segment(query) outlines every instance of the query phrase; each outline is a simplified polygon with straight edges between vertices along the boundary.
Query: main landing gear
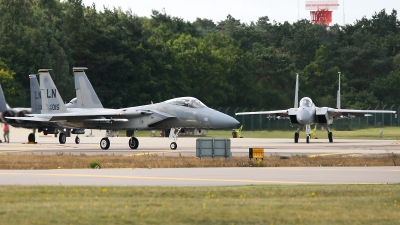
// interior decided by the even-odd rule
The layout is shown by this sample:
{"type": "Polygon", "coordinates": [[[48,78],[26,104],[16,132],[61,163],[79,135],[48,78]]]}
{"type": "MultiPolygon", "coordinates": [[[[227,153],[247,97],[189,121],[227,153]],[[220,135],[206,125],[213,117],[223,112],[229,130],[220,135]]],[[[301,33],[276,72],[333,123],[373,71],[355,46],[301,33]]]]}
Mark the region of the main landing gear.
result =
{"type": "Polygon", "coordinates": [[[333,141],[333,136],[332,132],[331,132],[329,127],[326,127],[328,134],[328,138],[330,143],[334,142],[333,141]]]}
{"type": "Polygon", "coordinates": [[[80,139],[79,136],[76,136],[75,141],[76,144],[79,144],[80,143],[80,139]]]}
{"type": "MultiPolygon", "coordinates": [[[[177,144],[176,142],[178,138],[179,133],[181,129],[182,128],[171,128],[169,136],[169,139],[173,139],[174,141],[170,144],[170,148],[173,150],[177,149],[177,144]]],[[[128,135],[132,135],[129,140],[128,144],[131,149],[137,149],[139,146],[139,140],[135,137],[133,136],[133,132],[128,135]]],[[[101,149],[105,150],[109,149],[110,145],[110,141],[108,137],[105,137],[101,139],[100,144],[101,149]]]]}
{"type": "Polygon", "coordinates": [[[137,149],[139,145],[139,142],[137,138],[132,136],[129,140],[129,147],[132,149],[137,149]]]}
{"type": "MultiPolygon", "coordinates": [[[[66,137],[67,137],[66,133],[62,132],[60,132],[59,135],[59,143],[61,144],[65,144],[66,142],[66,137]]],[[[80,144],[80,140],[79,136],[76,136],[75,141],[76,144],[80,144]]]]}
{"type": "Polygon", "coordinates": [[[294,142],[297,143],[298,143],[299,135],[299,129],[300,129],[299,127],[295,133],[294,138],[294,142]]]}
{"type": "Polygon", "coordinates": [[[66,137],[65,133],[60,133],[59,136],[59,143],[61,144],[65,144],[66,142],[66,137]]]}
{"type": "Polygon", "coordinates": [[[34,132],[29,134],[28,137],[28,143],[35,143],[35,130],[34,132]]]}
{"type": "MultiPolygon", "coordinates": [[[[113,136],[117,136],[115,134],[119,132],[120,131],[111,131],[107,130],[106,133],[106,137],[102,138],[100,142],[100,145],[101,149],[105,150],[109,149],[110,145],[109,135],[113,136]]],[[[132,135],[129,140],[128,144],[131,149],[137,149],[139,145],[139,142],[137,138],[133,136],[134,132],[132,130],[130,134],[129,132],[129,135],[132,135]]]]}
{"type": "MultiPolygon", "coordinates": [[[[309,143],[311,138],[311,130],[310,125],[306,125],[306,143],[309,143]]],[[[329,142],[332,143],[333,141],[333,135],[328,126],[326,126],[326,130],[327,128],[329,142]]],[[[297,143],[298,143],[299,136],[299,132],[300,128],[298,128],[294,135],[294,142],[297,143]]]]}
{"type": "MultiPolygon", "coordinates": [[[[105,137],[101,139],[100,144],[101,149],[105,150],[109,149],[110,145],[110,141],[108,137],[105,137]]],[[[128,142],[130,148],[133,149],[137,149],[139,145],[139,142],[137,138],[132,136],[129,140],[129,144],[128,142]]]]}
{"type": "Polygon", "coordinates": [[[101,149],[106,150],[110,147],[110,142],[108,138],[109,137],[105,137],[101,139],[100,144],[101,149]]]}

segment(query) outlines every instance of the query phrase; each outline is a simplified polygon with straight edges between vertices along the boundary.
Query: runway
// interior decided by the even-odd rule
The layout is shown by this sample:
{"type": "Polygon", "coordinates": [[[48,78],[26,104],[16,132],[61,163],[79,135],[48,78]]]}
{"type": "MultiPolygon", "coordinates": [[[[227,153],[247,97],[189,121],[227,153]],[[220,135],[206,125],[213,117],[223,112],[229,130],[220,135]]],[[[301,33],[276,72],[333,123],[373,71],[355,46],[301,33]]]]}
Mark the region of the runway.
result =
{"type": "Polygon", "coordinates": [[[233,167],[235,168],[175,168],[153,169],[100,169],[48,170],[24,170],[18,171],[0,170],[0,185],[72,185],[83,186],[87,185],[94,186],[219,186],[242,185],[255,185],[278,184],[284,185],[313,184],[387,184],[400,183],[400,167],[296,167],[276,168],[270,167],[248,168],[233,167]]]}
{"type": "MultiPolygon", "coordinates": [[[[238,185],[254,185],[277,184],[291,185],[300,184],[361,184],[370,183],[375,184],[400,183],[400,167],[283,167],[279,168],[263,167],[255,168],[236,167],[232,168],[176,168],[154,169],[108,169],[40,170],[0,170],[0,185],[83,185],[106,186],[215,186],[238,185]]],[[[88,155],[98,154],[130,155],[147,153],[152,154],[161,154],[175,156],[182,155],[195,157],[196,138],[183,137],[178,139],[178,150],[170,150],[169,145],[171,140],[167,138],[153,137],[139,137],[139,149],[131,150],[128,146],[128,137],[118,137],[110,138],[111,145],[109,150],[100,150],[99,142],[104,132],[98,133],[93,137],[88,137],[81,135],[81,144],[74,144],[74,137],[68,138],[66,144],[62,145],[58,143],[58,139],[53,136],[37,136],[37,144],[26,144],[27,131],[23,134],[16,135],[15,129],[14,134],[11,138],[11,143],[0,143],[0,155],[5,154],[84,154],[88,155]]],[[[318,155],[323,156],[336,155],[367,156],[384,155],[389,153],[400,154],[400,142],[396,140],[352,140],[338,139],[331,143],[326,139],[319,139],[313,140],[308,144],[304,142],[294,143],[292,139],[262,139],[240,138],[231,140],[231,150],[233,156],[239,156],[248,155],[249,148],[259,147],[264,149],[265,155],[306,155],[310,157],[318,155]]]]}
{"type": "MultiPolygon", "coordinates": [[[[129,138],[125,137],[114,137],[110,138],[111,145],[108,150],[101,150],[99,143],[105,132],[106,131],[94,131],[94,137],[88,137],[85,135],[80,135],[80,144],[75,144],[74,140],[75,136],[67,138],[66,144],[59,144],[58,139],[52,135],[37,135],[37,144],[27,144],[27,136],[30,131],[26,129],[16,129],[14,128],[11,133],[11,143],[0,143],[0,154],[61,154],[73,154],[77,155],[82,154],[90,155],[99,154],[129,155],[146,153],[153,154],[159,154],[175,156],[181,155],[186,156],[195,156],[196,142],[196,137],[180,137],[177,142],[178,146],[177,150],[171,150],[169,146],[172,141],[171,139],[158,137],[138,137],[139,143],[139,148],[134,150],[130,149],[128,145],[129,138]]],[[[294,143],[292,139],[244,138],[231,138],[231,150],[233,156],[241,156],[248,155],[249,148],[264,148],[264,155],[279,155],[284,156],[297,155],[320,156],[339,155],[364,156],[383,155],[390,153],[400,154],[400,141],[396,140],[386,140],[334,139],[334,143],[329,143],[328,139],[312,139],[310,143],[306,143],[303,139],[298,143],[294,143]]]]}

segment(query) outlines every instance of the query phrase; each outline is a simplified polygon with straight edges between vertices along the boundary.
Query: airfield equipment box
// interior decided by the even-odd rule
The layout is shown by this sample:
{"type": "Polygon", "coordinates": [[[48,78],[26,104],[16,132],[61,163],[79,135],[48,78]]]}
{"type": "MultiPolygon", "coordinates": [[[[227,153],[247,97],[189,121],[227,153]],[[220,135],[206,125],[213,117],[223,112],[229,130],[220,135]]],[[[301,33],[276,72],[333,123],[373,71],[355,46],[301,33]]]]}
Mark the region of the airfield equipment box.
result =
{"type": "Polygon", "coordinates": [[[196,157],[200,158],[229,158],[231,162],[232,160],[231,147],[231,143],[230,139],[217,139],[203,138],[199,138],[197,139],[196,140],[196,157]]]}
{"type": "Polygon", "coordinates": [[[259,158],[263,159],[264,157],[264,148],[249,148],[249,157],[250,159],[255,158],[259,158]]]}

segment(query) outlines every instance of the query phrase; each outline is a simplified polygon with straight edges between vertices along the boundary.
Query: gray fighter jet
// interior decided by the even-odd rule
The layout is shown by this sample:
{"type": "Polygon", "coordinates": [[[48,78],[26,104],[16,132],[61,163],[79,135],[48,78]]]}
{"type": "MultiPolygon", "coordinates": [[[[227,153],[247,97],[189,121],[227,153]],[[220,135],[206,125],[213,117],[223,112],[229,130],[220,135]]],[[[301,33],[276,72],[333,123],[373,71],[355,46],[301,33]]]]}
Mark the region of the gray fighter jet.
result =
{"type": "MultiPolygon", "coordinates": [[[[30,114],[29,117],[22,117],[17,119],[26,120],[41,121],[52,122],[60,126],[72,128],[81,128],[106,130],[110,131],[123,130],[127,130],[127,136],[130,136],[129,145],[130,149],[137,149],[139,145],[139,141],[134,135],[134,130],[171,129],[169,138],[174,140],[170,145],[170,149],[176,149],[177,145],[176,141],[181,128],[201,128],[203,129],[232,127],[240,123],[232,117],[208,107],[199,100],[193,97],[184,97],[171,99],[163,102],[152,104],[126,108],[116,109],[104,109],[95,92],[84,71],[87,68],[74,68],[75,84],[76,92],[77,96],[76,103],[77,108],[66,108],[60,95],[48,71],[44,69],[39,70],[41,95],[42,97],[42,107],[41,114],[30,114]]],[[[103,150],[110,148],[110,142],[108,137],[103,137],[100,142],[100,146],[103,150]]]]}
{"type": "MultiPolygon", "coordinates": [[[[30,82],[31,102],[31,108],[25,108],[21,107],[13,108],[9,107],[6,102],[4,94],[0,84],[0,113],[1,122],[6,123],[13,126],[13,127],[31,129],[34,131],[28,135],[28,142],[35,142],[35,136],[36,130],[39,132],[43,132],[44,135],[51,134],[56,134],[60,132],[64,132],[64,128],[57,125],[51,122],[45,121],[33,121],[21,120],[17,118],[24,117],[28,114],[35,114],[40,113],[42,106],[41,99],[41,95],[39,85],[37,78],[35,74],[30,74],[29,77],[30,82]]],[[[72,133],[76,134],[80,133],[84,133],[84,130],[72,130],[72,133]]],[[[68,108],[77,107],[69,103],[64,106],[68,108]]],[[[64,144],[65,142],[65,133],[64,136],[64,144]]],[[[60,144],[62,141],[60,138],[60,144]]]]}
{"type": "Polygon", "coordinates": [[[296,83],[294,107],[289,109],[269,111],[245,112],[236,113],[236,115],[265,114],[269,115],[268,118],[272,117],[276,119],[290,119],[291,126],[296,126],[297,130],[294,136],[294,142],[298,143],[300,127],[301,128],[305,126],[306,130],[306,141],[308,144],[310,140],[311,130],[311,124],[317,124],[326,128],[328,135],[329,142],[333,142],[333,136],[329,126],[333,124],[333,119],[351,118],[358,117],[372,116],[372,113],[389,113],[396,114],[396,111],[380,110],[365,110],[343,109],[340,108],[340,71],[339,74],[339,88],[337,98],[337,108],[321,107],[316,107],[315,105],[309,97],[305,97],[300,100],[300,107],[298,101],[298,89],[299,91],[298,73],[296,77],[296,83]]]}

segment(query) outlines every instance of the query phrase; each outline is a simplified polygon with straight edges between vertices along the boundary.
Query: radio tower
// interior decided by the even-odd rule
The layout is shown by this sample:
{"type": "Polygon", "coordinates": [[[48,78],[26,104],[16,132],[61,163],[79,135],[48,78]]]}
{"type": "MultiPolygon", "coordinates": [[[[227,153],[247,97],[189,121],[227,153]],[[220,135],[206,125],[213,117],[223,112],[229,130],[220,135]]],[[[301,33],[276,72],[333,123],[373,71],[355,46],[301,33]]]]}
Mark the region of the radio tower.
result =
{"type": "Polygon", "coordinates": [[[327,25],[325,26],[329,27],[329,25],[332,21],[332,11],[330,10],[337,10],[339,5],[337,0],[326,0],[324,1],[306,1],[306,10],[312,10],[314,11],[310,11],[311,20],[313,23],[317,23],[327,25]]]}

